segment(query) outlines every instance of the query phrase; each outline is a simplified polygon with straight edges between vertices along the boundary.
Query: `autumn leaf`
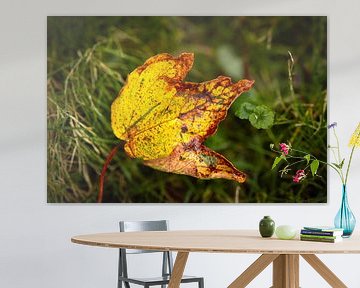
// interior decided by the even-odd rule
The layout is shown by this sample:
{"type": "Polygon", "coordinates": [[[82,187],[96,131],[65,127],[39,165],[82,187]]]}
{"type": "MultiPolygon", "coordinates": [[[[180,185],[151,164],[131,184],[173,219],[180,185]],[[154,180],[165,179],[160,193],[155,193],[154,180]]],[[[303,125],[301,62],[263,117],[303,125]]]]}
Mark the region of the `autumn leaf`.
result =
{"type": "Polygon", "coordinates": [[[243,80],[233,84],[229,77],[220,76],[216,79],[200,83],[184,82],[183,80],[193,65],[194,57],[192,53],[184,53],[177,57],[173,57],[168,54],[160,54],[150,58],[142,65],[129,74],[127,82],[111,105],[111,123],[114,134],[120,139],[126,141],[124,148],[127,154],[131,157],[141,159],[145,165],[163,171],[188,175],[202,179],[223,178],[244,182],[246,178],[245,174],[234,167],[226,158],[210,149],[202,144],[208,137],[216,132],[219,122],[224,119],[231,104],[241,93],[250,89],[255,81],[243,80]]]}

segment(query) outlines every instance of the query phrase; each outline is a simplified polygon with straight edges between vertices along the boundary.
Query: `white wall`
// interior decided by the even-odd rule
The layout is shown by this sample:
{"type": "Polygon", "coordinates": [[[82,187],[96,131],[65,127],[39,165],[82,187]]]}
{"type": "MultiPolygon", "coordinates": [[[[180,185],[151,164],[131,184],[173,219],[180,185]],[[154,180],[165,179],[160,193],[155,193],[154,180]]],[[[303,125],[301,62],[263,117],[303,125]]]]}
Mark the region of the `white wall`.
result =
{"type": "MultiPolygon", "coordinates": [[[[79,1],[25,1],[13,0],[2,3],[0,14],[0,191],[0,287],[19,288],[116,287],[116,250],[75,245],[70,243],[70,236],[78,234],[117,230],[117,220],[122,219],[153,219],[166,218],[171,221],[172,229],[219,229],[256,228],[259,220],[264,215],[272,215],[278,224],[288,223],[300,227],[306,223],[331,224],[340,202],[340,182],[334,173],[330,174],[329,204],[322,205],[120,205],[49,205],[46,201],[46,15],[217,15],[327,15],[329,28],[329,69],[330,121],[337,121],[339,125],[338,133],[344,147],[359,120],[360,94],[359,90],[360,70],[359,2],[355,0],[330,1],[326,0],[293,1],[227,0],[217,1],[213,4],[193,0],[173,1],[166,0],[148,1],[124,1],[106,0],[93,3],[83,0],[79,1]]],[[[194,254],[189,257],[187,272],[206,276],[206,288],[224,288],[258,256],[254,255],[194,254]]],[[[350,287],[360,287],[360,278],[357,274],[360,255],[320,256],[350,287]]],[[[357,178],[360,174],[360,151],[356,153],[349,185],[350,201],[355,214],[360,220],[360,185],[357,178]]],[[[306,263],[301,262],[301,287],[328,287],[326,283],[311,270],[306,263]]],[[[271,270],[268,269],[248,287],[270,287],[271,270]]]]}

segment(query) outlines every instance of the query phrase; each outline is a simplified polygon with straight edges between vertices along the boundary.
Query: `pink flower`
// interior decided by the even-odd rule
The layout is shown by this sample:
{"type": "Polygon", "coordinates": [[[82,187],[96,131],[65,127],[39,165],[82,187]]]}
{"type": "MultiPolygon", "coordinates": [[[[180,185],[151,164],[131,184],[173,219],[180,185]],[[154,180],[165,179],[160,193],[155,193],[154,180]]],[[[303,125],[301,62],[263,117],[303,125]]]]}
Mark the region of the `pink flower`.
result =
{"type": "Polygon", "coordinates": [[[298,183],[305,179],[306,177],[305,171],[303,170],[297,170],[295,176],[293,176],[293,182],[298,183]]]}
{"type": "Polygon", "coordinates": [[[284,155],[288,155],[290,147],[290,146],[284,143],[280,143],[280,149],[283,153],[284,155]]]}

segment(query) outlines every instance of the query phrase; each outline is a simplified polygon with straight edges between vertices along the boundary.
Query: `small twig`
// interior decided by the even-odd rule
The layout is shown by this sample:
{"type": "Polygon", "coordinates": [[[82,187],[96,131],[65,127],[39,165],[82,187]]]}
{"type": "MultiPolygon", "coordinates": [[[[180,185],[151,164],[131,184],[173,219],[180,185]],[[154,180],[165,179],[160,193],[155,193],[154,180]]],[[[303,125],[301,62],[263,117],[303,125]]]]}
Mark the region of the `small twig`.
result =
{"type": "Polygon", "coordinates": [[[237,186],[235,190],[235,203],[239,203],[240,188],[240,186],[237,186]]]}
{"type": "Polygon", "coordinates": [[[292,75],[294,66],[294,60],[292,55],[290,51],[288,51],[289,58],[288,63],[288,73],[289,83],[291,95],[293,99],[294,100],[295,100],[295,96],[293,84],[293,79],[292,75]]]}

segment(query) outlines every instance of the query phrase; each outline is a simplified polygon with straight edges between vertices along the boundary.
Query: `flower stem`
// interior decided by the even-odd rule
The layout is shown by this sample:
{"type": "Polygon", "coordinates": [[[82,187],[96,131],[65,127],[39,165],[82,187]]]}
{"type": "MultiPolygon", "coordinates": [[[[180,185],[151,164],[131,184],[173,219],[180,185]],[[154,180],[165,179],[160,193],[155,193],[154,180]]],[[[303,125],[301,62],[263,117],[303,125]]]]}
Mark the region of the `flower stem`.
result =
{"type": "Polygon", "coordinates": [[[335,127],[333,127],[333,131],[336,139],[337,144],[338,160],[339,163],[338,164],[342,163],[341,162],[340,148],[339,143],[338,137],[336,133],[335,127]]]}
{"type": "Polygon", "coordinates": [[[347,167],[346,175],[344,185],[348,184],[347,183],[348,178],[349,170],[351,163],[353,155],[355,149],[355,145],[354,145],[351,151],[351,152],[349,160],[347,167]]]}
{"type": "Polygon", "coordinates": [[[306,161],[307,160],[303,159],[298,161],[292,163],[292,164],[287,165],[286,167],[290,167],[302,162],[306,161]]]}
{"type": "Polygon", "coordinates": [[[356,139],[355,143],[352,148],[349,160],[347,167],[346,175],[344,184],[346,185],[347,183],[349,171],[352,160],[353,155],[356,145],[356,141],[359,139],[360,135],[360,131],[356,137],[356,139]]]}
{"type": "MultiPolygon", "coordinates": [[[[344,178],[343,175],[342,170],[338,168],[332,164],[327,162],[322,161],[318,159],[314,156],[310,154],[303,151],[291,148],[291,150],[296,152],[301,153],[305,155],[310,155],[313,159],[317,160],[321,163],[325,165],[329,166],[335,170],[338,174],[343,184],[345,184],[344,178]]],[[[286,158],[300,159],[304,159],[304,157],[300,157],[289,155],[287,155],[286,158]]],[[[282,154],[282,152],[274,150],[272,150],[278,153],[282,154]]],[[[298,163],[302,161],[298,161],[294,163],[298,163]]],[[[292,165],[294,164],[290,164],[291,165],[287,167],[293,166],[292,165]]]]}
{"type": "Polygon", "coordinates": [[[291,148],[291,150],[292,150],[296,152],[302,153],[308,155],[306,154],[310,154],[309,153],[299,150],[291,148]]]}
{"type": "Polygon", "coordinates": [[[336,162],[339,163],[340,163],[340,158],[338,161],[336,154],[334,150],[334,148],[330,148],[331,151],[333,155],[336,162]]]}
{"type": "MultiPolygon", "coordinates": [[[[344,182],[344,177],[342,169],[342,165],[341,164],[342,160],[340,152],[340,148],[339,141],[335,128],[336,127],[333,127],[333,131],[336,139],[337,145],[338,159],[337,164],[338,164],[340,168],[339,171],[341,175],[340,176],[343,184],[346,184],[346,179],[344,182]]],[[[335,158],[336,160],[336,157],[335,158]]],[[[349,169],[349,166],[348,167],[349,169]]]]}

